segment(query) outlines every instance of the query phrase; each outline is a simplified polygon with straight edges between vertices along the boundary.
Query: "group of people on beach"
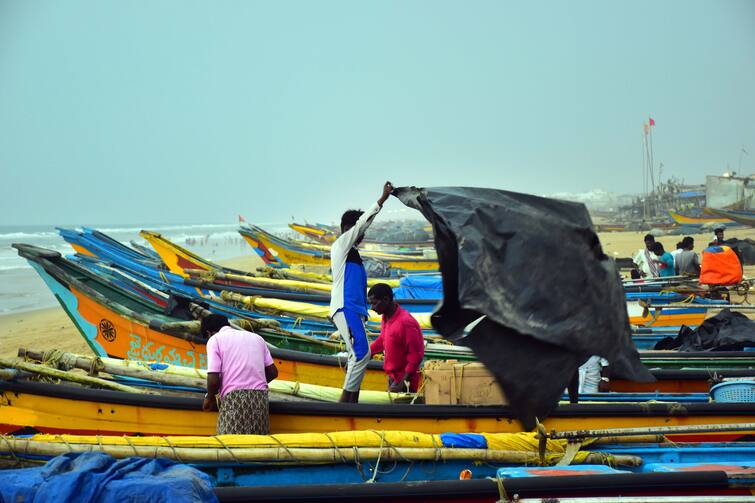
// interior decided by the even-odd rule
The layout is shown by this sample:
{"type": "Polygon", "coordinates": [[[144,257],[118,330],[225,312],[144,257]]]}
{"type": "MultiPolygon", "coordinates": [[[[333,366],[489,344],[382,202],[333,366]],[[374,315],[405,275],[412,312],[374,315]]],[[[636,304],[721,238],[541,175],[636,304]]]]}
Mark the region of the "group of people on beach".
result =
{"type": "MultiPolygon", "coordinates": [[[[416,392],[420,381],[419,371],[424,355],[424,338],[418,321],[394,300],[392,287],[385,283],[376,283],[367,291],[367,276],[358,248],[368,228],[394,189],[390,182],[386,182],[376,203],[365,211],[349,210],[342,215],[340,227],[341,234],[331,247],[331,272],[333,280],[331,292],[330,317],[340,336],[348,355],[344,382],[340,402],[358,403],[361,385],[372,355],[384,353],[384,370],[387,375],[387,389],[392,392],[416,392]],[[365,326],[368,316],[368,305],[382,317],[380,335],[370,345],[365,326]]],[[[266,343],[259,335],[232,327],[227,318],[217,313],[202,318],[200,331],[207,340],[207,393],[202,407],[206,411],[218,411],[217,434],[269,434],[268,383],[278,376],[278,370],[266,343]]]]}
{"type": "MultiPolygon", "coordinates": [[[[639,250],[633,258],[635,269],[632,270],[632,279],[638,279],[643,278],[647,279],[677,276],[687,276],[696,277],[700,276],[701,268],[700,260],[694,249],[694,237],[686,236],[676,244],[676,249],[672,251],[666,251],[662,243],[656,240],[652,234],[647,234],[644,238],[645,247],[639,250]]],[[[715,236],[708,246],[724,245],[724,227],[715,228],[715,236]]]]}

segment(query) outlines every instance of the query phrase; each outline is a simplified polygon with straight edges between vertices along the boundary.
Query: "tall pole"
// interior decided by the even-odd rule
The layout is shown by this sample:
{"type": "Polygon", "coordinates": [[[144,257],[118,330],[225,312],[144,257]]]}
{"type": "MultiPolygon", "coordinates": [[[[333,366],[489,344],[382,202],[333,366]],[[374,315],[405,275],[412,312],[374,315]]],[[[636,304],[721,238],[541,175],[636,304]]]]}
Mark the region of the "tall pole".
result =
{"type": "MultiPolygon", "coordinates": [[[[655,168],[654,161],[654,157],[653,140],[652,133],[653,127],[650,118],[648,122],[649,134],[649,154],[650,170],[650,174],[652,185],[654,195],[655,193],[655,185],[654,172],[655,168]]],[[[656,212],[655,207],[657,202],[654,198],[654,216],[656,212]]]]}
{"type": "MultiPolygon", "coordinates": [[[[648,136],[647,131],[644,137],[645,156],[647,169],[648,174],[647,174],[649,194],[648,199],[649,203],[652,203],[650,209],[654,209],[655,204],[654,203],[655,193],[654,172],[650,152],[648,136]]],[[[654,216],[654,210],[650,212],[650,216],[654,216]]]]}
{"type": "Polygon", "coordinates": [[[643,206],[643,220],[647,218],[647,203],[648,205],[647,196],[648,198],[647,189],[647,168],[645,150],[645,136],[643,132],[641,144],[642,154],[642,184],[643,206]]]}

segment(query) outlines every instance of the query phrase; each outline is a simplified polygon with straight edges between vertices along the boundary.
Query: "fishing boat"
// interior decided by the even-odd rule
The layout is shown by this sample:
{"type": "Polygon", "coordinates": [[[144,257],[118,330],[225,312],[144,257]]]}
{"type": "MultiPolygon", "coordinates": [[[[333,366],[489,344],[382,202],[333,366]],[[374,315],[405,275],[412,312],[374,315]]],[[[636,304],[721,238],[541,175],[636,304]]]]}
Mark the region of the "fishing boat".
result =
{"type": "MultiPolygon", "coordinates": [[[[201,411],[203,394],[194,392],[194,396],[130,393],[120,391],[91,389],[70,385],[0,379],[0,433],[62,433],[82,435],[214,435],[216,423],[216,413],[201,411]]],[[[354,430],[404,430],[436,434],[452,431],[496,433],[514,433],[524,431],[512,411],[506,406],[433,405],[406,404],[378,405],[296,401],[270,401],[270,425],[272,433],[309,433],[354,430]]],[[[592,403],[559,405],[543,423],[547,431],[556,431],[613,428],[646,428],[651,427],[749,423],[755,420],[755,403],[677,403],[648,402],[644,403],[592,403]]],[[[755,429],[735,432],[682,433],[669,437],[676,441],[733,440],[755,433],[755,429]]]]}
{"type": "MultiPolygon", "coordinates": [[[[316,248],[309,248],[273,235],[258,227],[250,225],[239,229],[241,235],[267,265],[274,267],[288,267],[295,264],[326,267],[330,266],[329,251],[316,248]]],[[[365,258],[381,261],[389,265],[392,276],[407,273],[421,273],[438,271],[438,259],[397,255],[376,252],[364,251],[361,255],[365,258]]]]}
{"type": "MultiPolygon", "coordinates": [[[[227,290],[247,296],[255,296],[325,305],[329,304],[330,285],[322,282],[280,279],[253,276],[249,273],[223,267],[203,258],[155,233],[143,231],[142,235],[155,249],[170,272],[162,270],[153,258],[134,256],[135,251],[96,231],[86,230],[82,232],[60,229],[61,236],[77,250],[86,250],[86,256],[96,256],[112,262],[119,267],[158,283],[166,283],[184,295],[205,294],[227,290]]],[[[631,324],[642,326],[668,327],[681,325],[694,326],[700,324],[705,317],[708,306],[722,301],[712,301],[698,296],[679,293],[659,293],[660,289],[669,286],[663,283],[647,292],[627,292],[627,306],[631,324]],[[689,300],[691,305],[660,310],[654,308],[648,311],[640,305],[639,301],[651,301],[656,304],[682,301],[689,300]]],[[[384,281],[393,282],[395,296],[407,310],[416,313],[426,313],[433,310],[442,296],[440,278],[436,276],[407,276],[399,281],[372,279],[370,283],[384,281]]],[[[643,347],[652,345],[649,340],[643,347]]]]}
{"type": "Polygon", "coordinates": [[[338,238],[337,234],[334,228],[321,225],[315,225],[295,223],[291,223],[287,225],[293,230],[312,240],[325,245],[330,245],[338,238]]]}
{"type": "MultiPolygon", "coordinates": [[[[729,443],[747,437],[755,428],[755,423],[729,422],[730,416],[747,413],[748,404],[671,403],[665,414],[673,416],[685,407],[681,424],[668,417],[659,425],[652,417],[665,413],[654,404],[643,404],[643,423],[650,426],[602,428],[602,424],[631,424],[631,410],[621,403],[610,412],[604,403],[591,408],[590,428],[577,418],[583,405],[560,406],[538,433],[493,431],[490,423],[501,429],[511,428],[513,422],[500,419],[505,407],[465,407],[411,406],[403,411],[392,406],[378,414],[359,404],[329,404],[334,410],[310,408],[307,402],[270,402],[272,435],[214,437],[214,413],[199,412],[201,392],[167,396],[140,393],[133,387],[126,391],[90,390],[75,386],[30,382],[19,374],[0,380],[0,431],[6,433],[0,452],[18,461],[48,459],[59,454],[98,451],[119,458],[136,456],[171,458],[207,471],[216,486],[259,487],[263,495],[273,486],[305,484],[353,484],[365,481],[364,470],[372,472],[371,482],[383,485],[397,482],[497,478],[500,483],[521,477],[613,475],[639,475],[631,480],[642,485],[642,474],[715,471],[724,472],[723,482],[735,477],[738,488],[751,482],[753,475],[752,457],[755,445],[745,442],[729,443]],[[459,422],[448,410],[476,409],[474,421],[466,420],[467,427],[482,428],[466,433],[446,433],[459,422]],[[290,432],[287,427],[340,426],[346,418],[350,430],[290,432]],[[420,426],[432,431],[384,429],[400,421],[403,426],[420,426]],[[715,411],[720,422],[699,422],[696,416],[715,411]],[[157,429],[171,432],[151,436],[143,432],[157,429]],[[496,424],[481,411],[499,415],[496,424]],[[573,424],[579,430],[565,431],[558,427],[573,424]],[[362,424],[380,424],[378,428],[360,429],[362,424]],[[380,471],[381,462],[393,468],[380,471]],[[202,437],[205,428],[212,432],[202,437]]],[[[134,374],[133,362],[115,367],[112,361],[103,370],[114,375],[128,368],[134,374]]],[[[703,478],[687,484],[710,488],[710,480],[703,478]]],[[[154,375],[178,371],[160,367],[146,372],[154,375]]],[[[76,362],[80,368],[101,368],[99,363],[76,362]]],[[[72,355],[61,355],[70,365],[72,355]]],[[[181,373],[196,378],[187,368],[181,373]]],[[[613,485],[604,478],[604,487],[613,485]]]]}
{"type": "Polygon", "coordinates": [[[755,226],[755,212],[744,210],[731,210],[721,209],[705,208],[704,211],[707,215],[711,215],[712,218],[726,219],[732,222],[746,226],[752,227],[755,226]]]}
{"type": "MultiPolygon", "coordinates": [[[[362,242],[362,246],[366,249],[400,254],[405,253],[410,254],[426,248],[432,248],[434,244],[433,240],[417,241],[392,241],[373,239],[366,236],[362,242]]],[[[337,239],[338,235],[337,230],[333,227],[320,224],[314,225],[310,224],[290,223],[289,228],[320,244],[329,246],[337,239]]]]}
{"type": "Polygon", "coordinates": [[[709,215],[691,216],[687,216],[672,210],[668,210],[669,217],[677,224],[683,226],[697,226],[721,224],[732,224],[736,222],[727,217],[709,215]]]}
{"type": "Polygon", "coordinates": [[[118,459],[136,455],[147,458],[162,457],[183,462],[208,473],[216,486],[255,487],[263,486],[326,484],[360,484],[367,481],[378,485],[409,481],[452,481],[464,474],[470,480],[524,478],[675,473],[723,470],[743,488],[755,482],[754,444],[747,442],[738,443],[708,442],[701,444],[677,443],[672,445],[661,435],[627,436],[622,444],[611,438],[590,438],[580,449],[567,451],[566,440],[548,439],[543,452],[538,452],[538,434],[500,434],[448,433],[434,435],[408,431],[371,431],[289,434],[273,436],[230,436],[222,440],[205,436],[137,437],[38,434],[22,438],[7,437],[0,450],[3,455],[21,460],[49,459],[58,453],[75,452],[103,452],[118,459]]]}
{"type": "MultiPolygon", "coordinates": [[[[186,319],[169,316],[161,305],[146,298],[137,296],[107,281],[103,275],[94,274],[61,257],[59,253],[27,245],[14,245],[43,279],[74,323],[95,355],[134,360],[156,361],[203,369],[206,365],[204,339],[187,332],[186,319]]],[[[341,387],[343,380],[345,359],[338,356],[313,354],[273,348],[271,352],[279,369],[280,379],[336,387],[341,387]]],[[[616,391],[669,392],[699,392],[708,390],[710,373],[704,370],[654,370],[658,383],[636,383],[612,379],[611,388],[616,391]]],[[[376,360],[369,363],[362,389],[381,390],[386,389],[386,379],[382,369],[382,362],[376,360]]],[[[296,337],[279,329],[260,327],[257,331],[263,337],[296,337]]],[[[730,377],[755,375],[755,371],[739,370],[721,371],[724,376],[730,377]]]]}

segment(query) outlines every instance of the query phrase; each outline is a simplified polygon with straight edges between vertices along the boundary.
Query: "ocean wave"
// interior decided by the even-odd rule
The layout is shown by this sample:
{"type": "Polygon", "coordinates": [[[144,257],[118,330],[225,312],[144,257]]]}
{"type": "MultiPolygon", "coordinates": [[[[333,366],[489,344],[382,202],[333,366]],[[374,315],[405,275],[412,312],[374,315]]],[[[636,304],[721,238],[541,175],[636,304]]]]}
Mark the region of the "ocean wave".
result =
{"type": "Polygon", "coordinates": [[[25,261],[22,263],[15,264],[9,265],[0,265],[0,272],[5,271],[9,271],[25,269],[29,269],[33,268],[28,264],[29,263],[25,261]]]}
{"type": "Polygon", "coordinates": [[[30,239],[38,239],[53,238],[59,235],[53,231],[27,232],[20,231],[22,232],[0,233],[0,240],[7,240],[30,239]]]}
{"type": "Polygon", "coordinates": [[[189,224],[185,225],[147,225],[135,227],[89,227],[104,233],[138,233],[142,230],[155,231],[155,232],[176,231],[186,231],[204,229],[211,229],[234,228],[238,226],[235,224],[189,224]]]}

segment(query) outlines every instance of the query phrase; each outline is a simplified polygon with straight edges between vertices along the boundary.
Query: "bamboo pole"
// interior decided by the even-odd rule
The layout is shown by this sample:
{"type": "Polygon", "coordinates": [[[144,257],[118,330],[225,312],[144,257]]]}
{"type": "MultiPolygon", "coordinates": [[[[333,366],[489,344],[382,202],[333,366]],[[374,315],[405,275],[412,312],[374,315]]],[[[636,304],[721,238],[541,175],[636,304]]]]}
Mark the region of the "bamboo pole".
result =
{"type": "MultiPolygon", "coordinates": [[[[149,363],[127,360],[122,360],[104,357],[93,357],[61,352],[53,353],[21,348],[18,352],[19,357],[43,361],[54,359],[57,363],[89,371],[93,370],[151,381],[171,386],[179,386],[197,388],[206,391],[206,378],[207,374],[205,370],[176,366],[169,364],[158,364],[160,368],[148,368],[149,363]]],[[[268,384],[271,392],[306,398],[319,401],[336,402],[341,394],[341,389],[332,387],[276,379],[268,384]]],[[[392,393],[385,391],[363,390],[360,395],[360,402],[371,404],[386,404],[409,401],[415,395],[407,393],[392,393]]]]}
{"type": "MultiPolygon", "coordinates": [[[[105,372],[109,374],[138,378],[173,386],[182,386],[206,389],[206,378],[174,375],[169,373],[164,373],[152,370],[125,360],[84,356],[70,353],[62,353],[57,356],[59,363],[88,371],[92,370],[105,372]]],[[[44,352],[20,348],[17,356],[44,362],[50,360],[50,352],[44,352]]]]}
{"type": "Polygon", "coordinates": [[[116,383],[103,379],[77,374],[48,367],[48,366],[21,361],[17,361],[0,358],[0,367],[13,368],[57,379],[109,389],[131,393],[152,393],[129,386],[116,383]]]}
{"type": "Polygon", "coordinates": [[[330,294],[331,288],[330,284],[317,283],[293,279],[277,279],[266,277],[247,276],[217,271],[209,271],[186,269],[185,271],[193,278],[211,282],[215,280],[219,280],[239,282],[252,286],[263,288],[274,288],[279,290],[293,293],[322,294],[330,294]]]}
{"type": "MultiPolygon", "coordinates": [[[[340,448],[288,448],[284,447],[246,448],[200,448],[138,445],[118,446],[103,444],[79,444],[56,442],[44,442],[4,436],[0,438],[0,450],[9,450],[15,454],[41,456],[56,456],[60,454],[97,451],[106,453],[116,458],[122,458],[134,456],[149,458],[162,457],[183,462],[217,462],[224,463],[255,462],[340,463],[379,459],[386,461],[436,461],[467,460],[536,465],[541,464],[538,452],[459,448],[348,447],[340,448]]],[[[639,466],[642,462],[641,457],[626,455],[609,455],[598,453],[588,453],[585,464],[608,464],[624,466],[639,466]]]]}
{"type": "Polygon", "coordinates": [[[704,308],[717,310],[724,309],[731,309],[741,311],[755,311],[755,305],[725,304],[706,304],[684,303],[653,304],[650,301],[644,304],[648,309],[652,308],[653,309],[661,310],[665,308],[704,308]]]}
{"type": "Polygon", "coordinates": [[[641,435],[665,435],[672,434],[705,433],[733,432],[744,431],[755,431],[755,423],[735,423],[733,424],[684,425],[682,426],[665,426],[641,428],[626,428],[606,429],[584,430],[568,431],[562,432],[553,431],[547,435],[547,438],[554,439],[571,439],[591,437],[619,437],[641,435]]]}

